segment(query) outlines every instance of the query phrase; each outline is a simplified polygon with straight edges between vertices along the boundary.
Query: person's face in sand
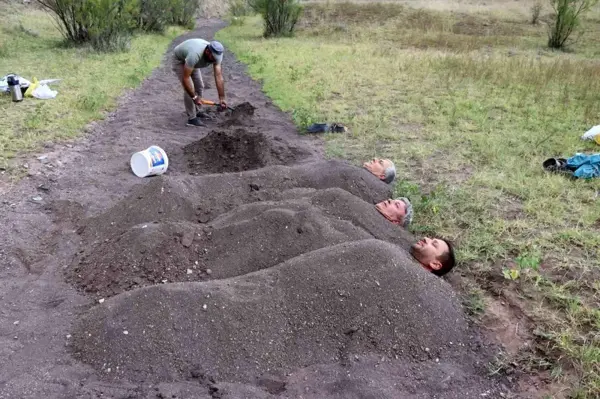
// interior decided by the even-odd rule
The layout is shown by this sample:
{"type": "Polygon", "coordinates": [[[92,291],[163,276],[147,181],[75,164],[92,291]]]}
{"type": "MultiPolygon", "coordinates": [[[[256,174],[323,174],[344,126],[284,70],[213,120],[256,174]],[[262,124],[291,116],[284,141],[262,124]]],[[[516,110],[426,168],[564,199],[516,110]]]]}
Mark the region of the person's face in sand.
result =
{"type": "Polygon", "coordinates": [[[363,164],[364,169],[365,168],[380,179],[383,180],[386,178],[385,171],[388,169],[392,168],[393,164],[391,161],[392,160],[375,158],[370,161],[363,164]]]}
{"type": "Polygon", "coordinates": [[[376,204],[376,209],[387,219],[394,224],[403,225],[406,214],[406,203],[403,201],[398,199],[394,200],[389,199],[376,204]]]}
{"type": "Polygon", "coordinates": [[[434,238],[425,237],[411,246],[411,250],[410,251],[413,257],[418,261],[428,270],[438,274],[445,268],[449,268],[443,274],[448,271],[454,264],[454,257],[448,244],[445,240],[434,238]]]}

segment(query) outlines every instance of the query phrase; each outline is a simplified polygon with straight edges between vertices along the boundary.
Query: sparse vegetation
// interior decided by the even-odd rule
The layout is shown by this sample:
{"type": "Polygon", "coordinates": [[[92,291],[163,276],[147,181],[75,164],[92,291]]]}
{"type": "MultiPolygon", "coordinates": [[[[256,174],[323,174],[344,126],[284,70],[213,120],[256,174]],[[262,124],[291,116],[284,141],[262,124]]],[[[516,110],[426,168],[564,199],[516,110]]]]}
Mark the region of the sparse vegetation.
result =
{"type": "MultiPolygon", "coordinates": [[[[579,41],[575,53],[545,52],[547,33],[544,25],[532,25],[525,7],[515,14],[501,11],[458,14],[439,10],[419,10],[391,4],[307,5],[294,37],[262,41],[262,19],[249,16],[241,25],[231,26],[217,35],[248,66],[253,77],[263,80],[265,92],[300,125],[321,121],[338,121],[349,124],[350,134],[326,136],[327,154],[360,162],[373,156],[394,158],[400,175],[394,194],[408,196],[416,209],[412,232],[447,236],[458,244],[459,270],[471,286],[470,310],[476,314],[484,309],[479,298],[505,292],[521,299],[518,305],[535,326],[535,355],[519,354],[522,369],[550,370],[557,380],[565,379],[577,398],[597,398],[600,394],[600,315],[599,309],[600,279],[600,218],[600,180],[579,181],[544,172],[540,164],[548,157],[574,155],[576,151],[599,152],[596,144],[579,140],[582,133],[597,123],[600,112],[600,67],[594,58],[600,55],[599,24],[579,41]]],[[[598,10],[594,7],[584,18],[598,19],[598,10]]],[[[501,360],[493,371],[502,372],[501,360]]]]}
{"type": "Polygon", "coordinates": [[[531,10],[531,22],[534,26],[535,25],[539,22],[539,18],[542,10],[543,8],[543,3],[539,0],[532,5],[531,10]]]}
{"type": "Polygon", "coordinates": [[[597,4],[598,0],[551,0],[552,8],[554,12],[552,21],[550,22],[548,46],[551,48],[560,49],[564,48],[574,32],[580,27],[582,16],[590,10],[593,6],[597,4]]]}

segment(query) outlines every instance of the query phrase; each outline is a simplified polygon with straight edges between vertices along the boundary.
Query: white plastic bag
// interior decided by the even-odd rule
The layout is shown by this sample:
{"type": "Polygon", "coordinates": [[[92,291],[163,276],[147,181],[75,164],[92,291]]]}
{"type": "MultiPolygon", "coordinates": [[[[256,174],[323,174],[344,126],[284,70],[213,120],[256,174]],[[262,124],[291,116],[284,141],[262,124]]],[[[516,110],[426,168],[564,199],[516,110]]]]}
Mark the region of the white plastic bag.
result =
{"type": "Polygon", "coordinates": [[[46,84],[46,85],[54,83],[61,81],[61,79],[45,79],[38,82],[42,85],[46,84]]]}
{"type": "Polygon", "coordinates": [[[581,138],[584,140],[593,140],[595,136],[599,135],[600,133],[600,125],[596,125],[586,132],[581,138]]]}
{"type": "Polygon", "coordinates": [[[34,89],[32,93],[33,97],[40,99],[52,99],[56,97],[58,93],[57,91],[54,91],[49,88],[47,84],[40,84],[39,86],[34,89]]]}

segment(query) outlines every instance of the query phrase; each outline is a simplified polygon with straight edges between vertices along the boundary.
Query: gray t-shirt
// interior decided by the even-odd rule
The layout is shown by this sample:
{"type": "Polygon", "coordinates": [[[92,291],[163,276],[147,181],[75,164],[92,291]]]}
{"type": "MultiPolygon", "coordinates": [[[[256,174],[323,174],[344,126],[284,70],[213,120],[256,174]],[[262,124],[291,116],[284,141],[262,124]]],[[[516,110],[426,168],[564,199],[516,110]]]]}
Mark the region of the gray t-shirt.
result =
{"type": "MultiPolygon", "coordinates": [[[[203,56],[205,50],[209,43],[208,41],[201,39],[188,39],[174,48],[174,55],[181,63],[185,63],[188,67],[195,68],[203,68],[213,64],[207,60],[203,56]]],[[[215,64],[219,64],[222,62],[223,54],[213,54],[215,60],[215,64]]]]}

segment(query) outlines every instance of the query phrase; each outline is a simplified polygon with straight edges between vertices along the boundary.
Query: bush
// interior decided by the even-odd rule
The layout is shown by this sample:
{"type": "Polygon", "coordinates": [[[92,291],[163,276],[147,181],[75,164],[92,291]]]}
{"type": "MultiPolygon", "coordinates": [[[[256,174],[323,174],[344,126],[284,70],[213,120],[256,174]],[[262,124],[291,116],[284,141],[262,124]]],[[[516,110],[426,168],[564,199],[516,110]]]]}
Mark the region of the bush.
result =
{"type": "Polygon", "coordinates": [[[572,33],[580,26],[581,20],[581,16],[597,3],[599,0],[550,0],[554,13],[552,20],[549,24],[550,25],[548,46],[551,48],[560,49],[566,45],[572,33]]]}
{"type": "Polygon", "coordinates": [[[170,24],[176,24],[190,28],[194,28],[196,12],[199,7],[199,0],[36,0],[45,8],[52,12],[64,37],[69,41],[76,44],[89,43],[98,51],[118,51],[127,49],[134,30],[139,29],[146,31],[162,32],[170,24]]]}
{"type": "Polygon", "coordinates": [[[195,27],[195,20],[197,12],[200,6],[200,0],[170,0],[171,6],[171,14],[170,23],[192,29],[195,27]]]}
{"type": "Polygon", "coordinates": [[[122,51],[128,49],[131,39],[133,30],[136,28],[135,16],[139,13],[139,3],[135,0],[86,0],[86,6],[88,10],[87,24],[90,38],[90,42],[93,48],[99,51],[122,51]]]}
{"type": "Polygon", "coordinates": [[[264,22],[264,37],[283,36],[288,36],[292,35],[296,24],[301,14],[302,8],[297,0],[251,0],[250,4],[252,8],[263,16],[264,22]]]}
{"type": "Polygon", "coordinates": [[[242,16],[246,16],[250,14],[252,10],[247,0],[230,0],[229,5],[229,12],[231,16],[237,17],[242,16]]]}
{"type": "Polygon", "coordinates": [[[538,23],[539,19],[543,6],[540,0],[537,0],[531,8],[531,24],[535,25],[538,23]]]}
{"type": "Polygon", "coordinates": [[[87,22],[87,9],[85,0],[36,0],[40,5],[52,12],[60,30],[64,37],[69,41],[75,43],[82,43],[90,40],[87,22]]]}
{"type": "Polygon", "coordinates": [[[138,0],[37,0],[41,5],[52,12],[64,37],[69,41],[77,44],[84,43],[89,43],[96,49],[102,51],[113,51],[126,49],[130,42],[132,32],[136,25],[135,18],[139,11],[138,0]]]}
{"type": "Polygon", "coordinates": [[[168,24],[170,24],[172,19],[171,0],[140,0],[138,20],[137,26],[142,30],[152,32],[164,32],[168,24]]]}
{"type": "Polygon", "coordinates": [[[195,17],[200,5],[200,0],[140,0],[140,9],[138,21],[138,27],[144,31],[159,32],[163,32],[169,24],[180,25],[193,30],[195,23],[195,17]]]}

